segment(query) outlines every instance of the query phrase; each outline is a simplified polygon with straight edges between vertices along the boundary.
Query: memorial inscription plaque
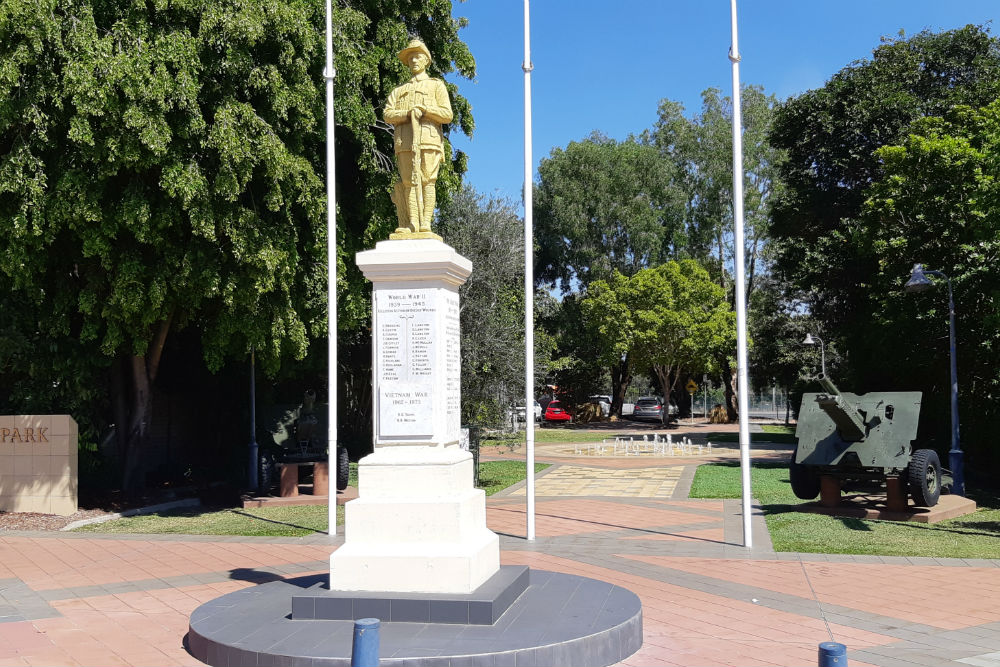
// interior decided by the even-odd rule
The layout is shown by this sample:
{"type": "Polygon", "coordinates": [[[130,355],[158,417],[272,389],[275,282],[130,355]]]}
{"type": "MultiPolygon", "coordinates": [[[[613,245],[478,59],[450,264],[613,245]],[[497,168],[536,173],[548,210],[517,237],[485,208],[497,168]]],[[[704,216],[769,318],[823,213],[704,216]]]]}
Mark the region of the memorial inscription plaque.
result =
{"type": "Polygon", "coordinates": [[[434,434],[434,412],[435,357],[440,343],[446,351],[451,348],[450,335],[446,330],[443,342],[438,341],[436,316],[438,293],[436,289],[382,289],[376,292],[376,354],[379,394],[378,435],[393,437],[428,437],[434,434]]]}

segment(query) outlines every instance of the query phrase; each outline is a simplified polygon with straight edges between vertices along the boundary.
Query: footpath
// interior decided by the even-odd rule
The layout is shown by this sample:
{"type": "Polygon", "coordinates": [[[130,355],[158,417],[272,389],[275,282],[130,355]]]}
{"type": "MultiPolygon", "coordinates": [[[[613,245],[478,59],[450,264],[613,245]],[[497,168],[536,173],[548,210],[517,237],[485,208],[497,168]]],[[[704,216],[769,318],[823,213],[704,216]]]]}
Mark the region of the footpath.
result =
{"type": "MultiPolygon", "coordinates": [[[[525,541],[526,518],[523,482],[488,499],[488,524],[501,536],[502,562],[598,578],[633,590],[643,602],[644,646],[622,666],[746,667],[803,667],[817,665],[817,644],[832,640],[847,645],[850,667],[1000,667],[1000,561],[774,553],[759,512],[752,517],[754,549],[743,548],[739,501],[701,500],[687,498],[695,468],[703,460],[735,456],[734,446],[713,448],[711,454],[671,457],[576,455],[573,445],[540,446],[537,459],[552,465],[536,477],[536,540],[525,541]]],[[[225,593],[270,580],[327,571],[329,554],[342,542],[342,537],[276,538],[112,535],[11,531],[0,533],[0,665],[95,666],[128,665],[152,667],[201,664],[185,650],[183,641],[190,612],[200,604],[225,593]]],[[[782,456],[781,447],[756,450],[754,456],[782,456]]]]}

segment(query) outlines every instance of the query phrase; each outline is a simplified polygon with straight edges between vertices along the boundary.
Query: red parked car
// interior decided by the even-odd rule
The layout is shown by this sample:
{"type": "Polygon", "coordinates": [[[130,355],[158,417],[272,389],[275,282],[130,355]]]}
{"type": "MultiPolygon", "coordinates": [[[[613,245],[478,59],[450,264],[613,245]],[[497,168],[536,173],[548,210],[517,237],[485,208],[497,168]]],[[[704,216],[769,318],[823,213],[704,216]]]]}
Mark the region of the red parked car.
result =
{"type": "Polygon", "coordinates": [[[562,408],[560,401],[554,400],[549,402],[544,414],[544,421],[563,421],[568,422],[572,420],[571,415],[562,408]]]}

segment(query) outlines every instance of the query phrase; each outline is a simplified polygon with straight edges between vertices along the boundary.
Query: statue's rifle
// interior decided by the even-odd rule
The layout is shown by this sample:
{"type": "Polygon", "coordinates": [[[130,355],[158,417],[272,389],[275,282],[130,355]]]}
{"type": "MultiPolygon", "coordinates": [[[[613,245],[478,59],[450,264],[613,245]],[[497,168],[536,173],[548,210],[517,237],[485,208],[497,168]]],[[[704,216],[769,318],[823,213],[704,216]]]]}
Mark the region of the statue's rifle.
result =
{"type": "MultiPolygon", "coordinates": [[[[416,190],[417,214],[417,223],[414,232],[419,231],[423,218],[424,201],[422,183],[421,156],[420,144],[421,140],[421,124],[416,115],[415,109],[410,111],[413,144],[412,185],[416,190]]],[[[414,98],[414,104],[419,103],[420,97],[419,91],[415,91],[414,98]]]]}

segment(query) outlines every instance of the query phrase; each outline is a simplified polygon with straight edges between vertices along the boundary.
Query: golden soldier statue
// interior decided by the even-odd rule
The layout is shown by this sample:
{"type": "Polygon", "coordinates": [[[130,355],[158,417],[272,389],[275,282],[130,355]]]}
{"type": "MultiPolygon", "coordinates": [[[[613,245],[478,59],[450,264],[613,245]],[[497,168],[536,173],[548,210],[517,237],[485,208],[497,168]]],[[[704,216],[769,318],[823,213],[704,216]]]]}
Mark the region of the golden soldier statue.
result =
{"type": "Polygon", "coordinates": [[[397,56],[408,67],[412,75],[411,79],[391,92],[386,103],[383,117],[386,122],[394,126],[394,150],[401,179],[395,186],[392,198],[397,210],[398,228],[389,238],[441,238],[430,232],[436,198],[435,185],[443,156],[442,125],[451,122],[453,115],[447,91],[442,80],[429,77],[425,70],[431,61],[430,53],[422,41],[413,39],[397,56]]]}

